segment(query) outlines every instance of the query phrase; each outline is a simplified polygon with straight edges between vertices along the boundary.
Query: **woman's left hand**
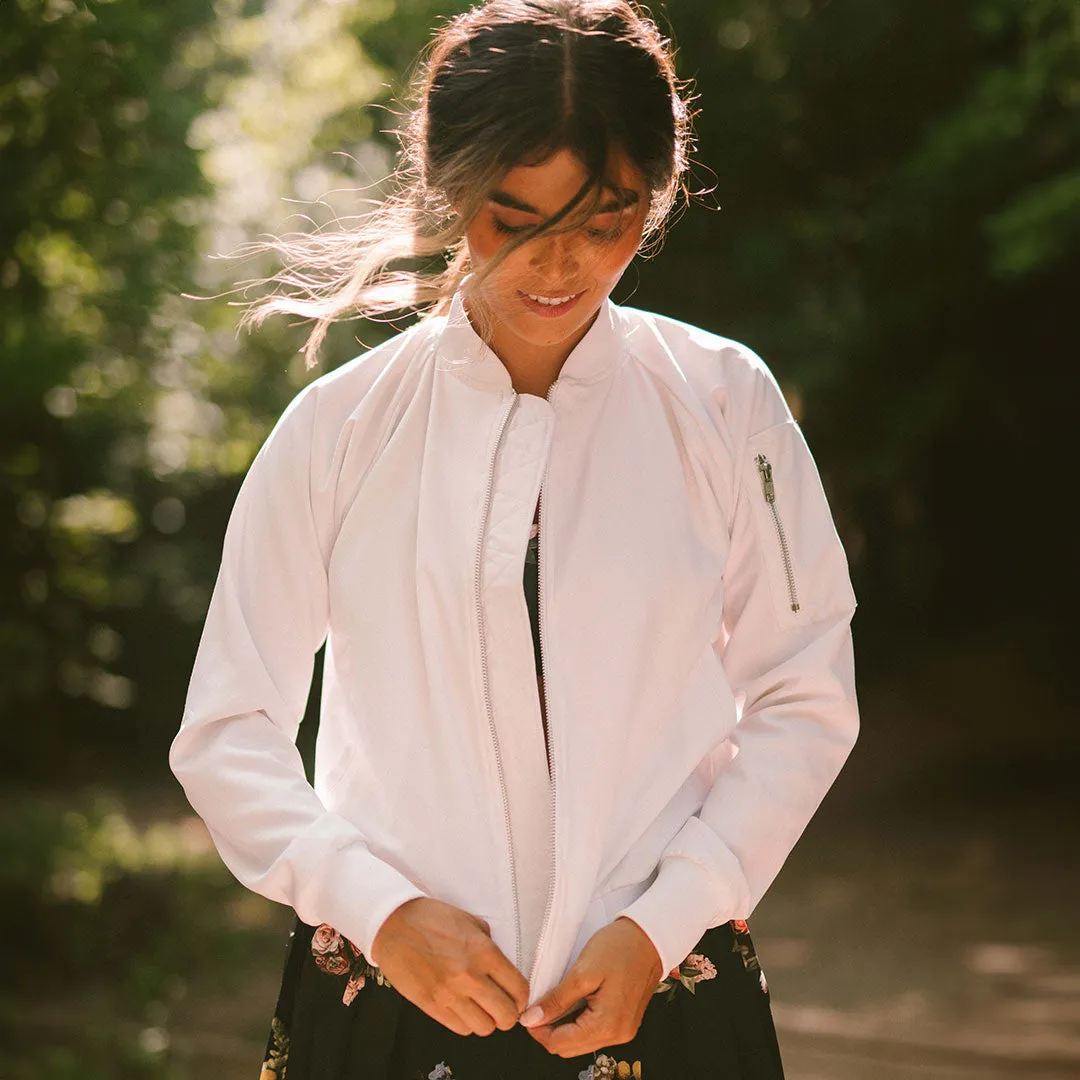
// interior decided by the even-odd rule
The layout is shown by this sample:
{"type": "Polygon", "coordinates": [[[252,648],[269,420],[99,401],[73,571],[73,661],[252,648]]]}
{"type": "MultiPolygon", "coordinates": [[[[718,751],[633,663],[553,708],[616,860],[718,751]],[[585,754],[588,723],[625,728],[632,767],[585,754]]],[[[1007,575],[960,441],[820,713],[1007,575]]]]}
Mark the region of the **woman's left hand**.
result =
{"type": "Polygon", "coordinates": [[[586,1054],[601,1048],[628,1042],[634,1038],[662,974],[660,956],[644,931],[630,918],[621,916],[592,936],[560,983],[539,999],[519,1020],[550,1053],[566,1058],[586,1054]],[[573,1021],[552,1024],[583,1000],[586,1006],[573,1021]],[[543,1010],[532,1024],[524,1023],[536,1007],[543,1010]]]}

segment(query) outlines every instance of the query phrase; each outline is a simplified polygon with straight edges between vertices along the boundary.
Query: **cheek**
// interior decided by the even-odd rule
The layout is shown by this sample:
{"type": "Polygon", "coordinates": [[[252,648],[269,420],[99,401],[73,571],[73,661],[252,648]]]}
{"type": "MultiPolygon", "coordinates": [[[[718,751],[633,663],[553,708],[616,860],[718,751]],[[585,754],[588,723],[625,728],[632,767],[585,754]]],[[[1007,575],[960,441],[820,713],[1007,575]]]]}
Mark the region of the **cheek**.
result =
{"type": "Polygon", "coordinates": [[[476,221],[466,232],[467,243],[474,262],[483,262],[491,258],[501,245],[501,238],[494,228],[476,221]]]}
{"type": "Polygon", "coordinates": [[[607,250],[603,258],[604,276],[611,278],[620,276],[635,256],[640,244],[640,230],[632,230],[607,250]]]}

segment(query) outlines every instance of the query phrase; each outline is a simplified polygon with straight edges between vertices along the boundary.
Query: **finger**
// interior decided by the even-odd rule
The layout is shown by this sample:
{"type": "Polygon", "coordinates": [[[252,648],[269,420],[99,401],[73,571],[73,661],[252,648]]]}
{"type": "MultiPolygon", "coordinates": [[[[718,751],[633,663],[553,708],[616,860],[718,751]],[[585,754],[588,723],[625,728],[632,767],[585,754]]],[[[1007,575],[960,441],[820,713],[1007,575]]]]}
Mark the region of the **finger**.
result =
{"type": "Polygon", "coordinates": [[[542,996],[521,1018],[523,1025],[529,1027],[541,1023],[549,1024],[572,1009],[580,1000],[598,991],[605,980],[597,973],[589,973],[576,966],[570,969],[559,984],[542,996]]]}
{"type": "MultiPolygon", "coordinates": [[[[615,1043],[615,1039],[596,1022],[580,1018],[573,1022],[552,1027],[544,1026],[548,1033],[545,1044],[549,1052],[564,1057],[578,1056],[615,1043]]],[[[582,1017],[588,1016],[587,1011],[582,1017]]]]}
{"type": "MultiPolygon", "coordinates": [[[[536,1038],[549,1053],[564,1058],[573,1058],[592,1053],[601,1049],[613,1047],[631,1041],[626,1038],[617,1038],[601,1031],[591,1034],[583,1033],[573,1037],[569,1034],[570,1024],[556,1029],[544,1028],[552,1035],[536,1038]]],[[[532,1029],[530,1033],[535,1035],[536,1029],[532,1029]]]]}
{"type": "Polygon", "coordinates": [[[462,1019],[455,1010],[447,1006],[433,1008],[429,1012],[430,1016],[445,1027],[457,1034],[463,1036],[467,1036],[473,1033],[469,1027],[462,1019]]]}
{"type": "Polygon", "coordinates": [[[603,1047],[618,1045],[631,1041],[636,1033],[638,1025],[628,1025],[625,1010],[615,1010],[596,995],[586,1001],[586,1008],[577,1014],[572,1021],[542,1025],[531,1030],[550,1053],[565,1057],[572,1057],[592,1052],[603,1047]]]}
{"type": "Polygon", "coordinates": [[[553,1016],[545,1026],[553,1027],[562,1025],[574,1021],[582,1011],[588,1007],[588,998],[583,998],[569,1006],[571,1007],[558,1016],[553,1016]]]}
{"type": "Polygon", "coordinates": [[[566,1033],[569,1024],[554,1028],[548,1025],[543,1025],[538,1028],[527,1029],[529,1033],[549,1054],[567,1058],[577,1057],[611,1045],[614,1041],[599,1034],[586,1038],[583,1034],[571,1039],[566,1033]],[[561,1033],[561,1038],[554,1037],[557,1032],[561,1033]]]}
{"type": "Polygon", "coordinates": [[[492,941],[493,946],[485,965],[485,973],[514,1001],[515,1016],[519,1016],[525,1009],[529,1000],[529,983],[518,969],[492,941]]]}
{"type": "Polygon", "coordinates": [[[493,1018],[500,1030],[508,1030],[516,1025],[520,1012],[513,998],[495,981],[488,976],[482,976],[477,982],[476,988],[472,995],[475,1002],[493,1018]]]}
{"type": "Polygon", "coordinates": [[[491,1035],[497,1026],[493,1017],[473,1000],[467,997],[461,997],[454,1001],[453,1009],[469,1028],[469,1033],[484,1036],[491,1035]]]}

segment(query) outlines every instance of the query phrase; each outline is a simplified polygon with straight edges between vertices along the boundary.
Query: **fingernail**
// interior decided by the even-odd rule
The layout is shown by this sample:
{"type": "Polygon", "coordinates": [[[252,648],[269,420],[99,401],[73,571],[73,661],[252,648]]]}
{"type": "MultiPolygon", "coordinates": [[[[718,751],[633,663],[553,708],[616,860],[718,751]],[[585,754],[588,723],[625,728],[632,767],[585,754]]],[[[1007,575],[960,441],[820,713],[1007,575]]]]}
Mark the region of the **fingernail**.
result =
{"type": "Polygon", "coordinates": [[[518,1020],[523,1026],[530,1027],[535,1025],[543,1018],[543,1011],[541,1007],[537,1005],[533,1005],[524,1012],[518,1020]]]}

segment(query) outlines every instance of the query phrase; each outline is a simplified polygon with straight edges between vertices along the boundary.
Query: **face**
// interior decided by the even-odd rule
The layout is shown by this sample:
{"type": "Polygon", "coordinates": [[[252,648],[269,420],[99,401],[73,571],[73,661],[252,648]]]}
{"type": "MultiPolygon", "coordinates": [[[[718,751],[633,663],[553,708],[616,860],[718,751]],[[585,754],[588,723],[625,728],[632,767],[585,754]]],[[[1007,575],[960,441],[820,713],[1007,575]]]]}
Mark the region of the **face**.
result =
{"type": "MultiPolygon", "coordinates": [[[[648,208],[648,191],[640,173],[620,151],[613,156],[598,214],[573,231],[537,237],[527,242],[502,263],[477,291],[496,325],[493,347],[503,356],[516,351],[560,351],[567,354],[591,326],[600,307],[639,249],[648,208]]],[[[513,235],[552,216],[571,200],[588,177],[579,157],[563,148],[540,164],[515,166],[502,178],[465,233],[473,268],[479,268],[513,235]]]]}

